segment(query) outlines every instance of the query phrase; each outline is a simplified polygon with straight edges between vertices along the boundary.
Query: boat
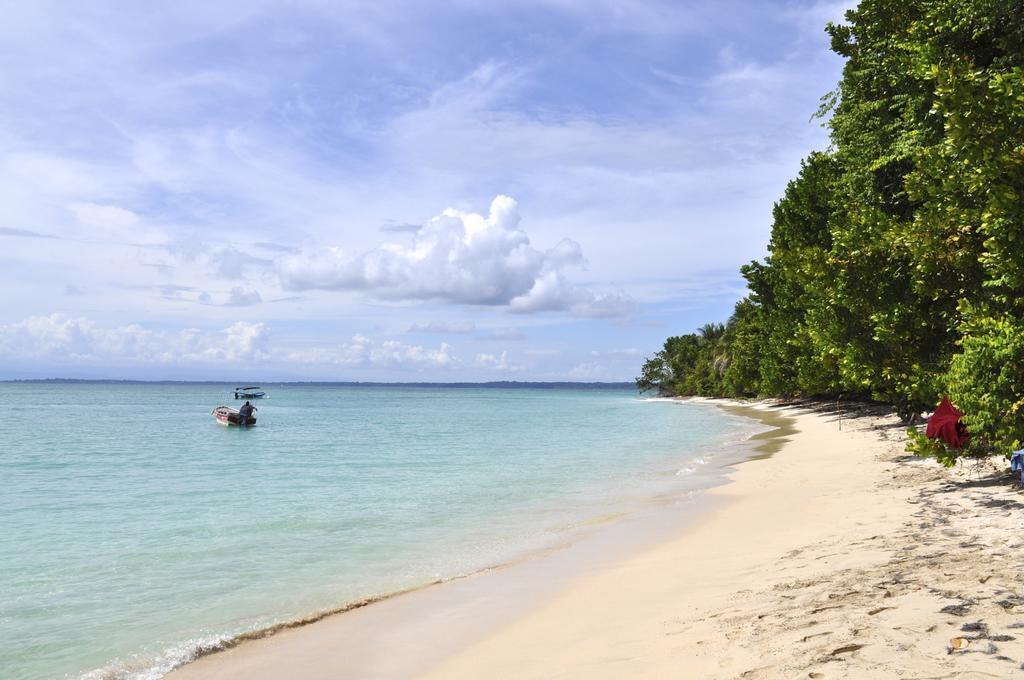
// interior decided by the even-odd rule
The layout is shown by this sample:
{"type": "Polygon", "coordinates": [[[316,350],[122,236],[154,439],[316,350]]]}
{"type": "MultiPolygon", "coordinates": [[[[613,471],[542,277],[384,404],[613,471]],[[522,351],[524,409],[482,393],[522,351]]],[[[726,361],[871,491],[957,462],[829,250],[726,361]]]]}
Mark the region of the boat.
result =
{"type": "Polygon", "coordinates": [[[236,400],[245,399],[257,399],[264,398],[266,395],[259,386],[249,386],[245,387],[236,387],[234,393],[234,397],[236,400]]]}
{"type": "Polygon", "coordinates": [[[243,425],[239,422],[240,415],[238,410],[225,405],[220,405],[213,410],[212,414],[216,419],[218,423],[228,426],[242,426],[246,427],[255,425],[257,420],[255,416],[250,416],[247,422],[243,425]]]}

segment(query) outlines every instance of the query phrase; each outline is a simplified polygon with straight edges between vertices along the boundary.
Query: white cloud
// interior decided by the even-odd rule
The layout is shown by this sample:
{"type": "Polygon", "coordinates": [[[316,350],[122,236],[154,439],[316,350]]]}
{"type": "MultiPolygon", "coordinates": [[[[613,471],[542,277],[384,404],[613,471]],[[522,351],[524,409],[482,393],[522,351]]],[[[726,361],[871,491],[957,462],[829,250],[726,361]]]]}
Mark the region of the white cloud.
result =
{"type": "Polygon", "coordinates": [[[457,363],[450,345],[442,343],[436,348],[429,348],[417,345],[412,345],[392,340],[380,342],[361,335],[356,335],[346,342],[333,346],[292,351],[287,356],[288,361],[303,364],[331,365],[351,367],[370,366],[412,369],[434,367],[447,367],[457,363]]]}
{"type": "Polygon", "coordinates": [[[227,346],[222,350],[229,360],[243,360],[264,358],[267,354],[269,338],[269,330],[264,323],[250,323],[239,321],[223,331],[227,336],[227,346]]]}
{"type": "Polygon", "coordinates": [[[60,314],[32,317],[0,327],[0,361],[30,361],[40,365],[152,365],[176,366],[243,363],[247,365],[262,365],[392,368],[402,370],[443,369],[459,364],[449,344],[441,343],[435,347],[409,344],[393,340],[376,340],[359,334],[341,343],[298,348],[291,348],[272,342],[271,332],[267,324],[239,321],[219,331],[208,331],[192,328],[170,331],[156,331],[135,324],[113,327],[103,327],[91,319],[60,314]]]}
{"type": "Polygon", "coordinates": [[[568,378],[572,380],[594,381],[611,380],[611,375],[607,367],[600,363],[594,362],[580,363],[567,372],[568,378]]]}
{"type": "Polygon", "coordinates": [[[151,330],[132,324],[105,329],[90,319],[59,314],[31,317],[15,323],[0,326],[0,358],[19,360],[42,360],[62,363],[122,361],[163,364],[181,364],[195,362],[236,362],[262,359],[268,356],[270,330],[262,323],[238,322],[220,331],[208,332],[192,329],[168,332],[151,330]]]}
{"type": "Polygon", "coordinates": [[[566,238],[544,253],[532,247],[526,233],[519,227],[520,219],[517,203],[507,195],[494,198],[487,216],[449,208],[415,232],[412,245],[386,243],[358,256],[351,256],[339,247],[328,247],[279,258],[275,265],[283,287],[292,290],[314,289],[364,291],[378,298],[397,300],[426,300],[475,305],[508,306],[515,312],[568,311],[583,316],[618,316],[629,312],[632,302],[622,294],[601,295],[567,281],[565,271],[585,265],[581,245],[566,238]]]}
{"type": "Polygon", "coordinates": [[[226,305],[231,306],[252,306],[263,301],[258,291],[241,287],[233,287],[230,292],[226,305]]]}
{"type": "Polygon", "coordinates": [[[206,256],[215,274],[223,278],[234,279],[242,277],[248,267],[257,266],[266,266],[271,264],[271,260],[256,257],[232,247],[212,251],[206,256]]]}
{"type": "Polygon", "coordinates": [[[104,230],[120,231],[124,232],[130,230],[138,225],[140,220],[137,214],[129,210],[113,205],[104,205],[87,202],[77,202],[69,205],[68,209],[78,221],[86,225],[104,230]]]}
{"type": "MultiPolygon", "coordinates": [[[[531,338],[514,349],[528,363],[530,344],[557,341],[561,354],[530,377],[560,377],[576,363],[592,361],[591,347],[655,346],[668,333],[726,315],[743,288],[737,265],[763,254],[772,207],[808,150],[828,144],[826,133],[808,118],[839,75],[841,60],[828,52],[823,22],[841,15],[843,1],[809,0],[781,3],[657,0],[529,0],[509,6],[466,0],[435,7],[409,2],[283,4],[226,2],[129,9],[106,0],[75,4],[43,1],[13,5],[0,29],[9,67],[3,74],[7,104],[0,113],[0,288],[9,291],[0,324],[57,309],[123,329],[130,319],[152,329],[223,326],[224,304],[263,300],[282,304],[228,308],[233,317],[255,322],[272,312],[275,330],[302,345],[326,347],[363,329],[407,329],[417,319],[472,319],[479,332],[457,338],[468,347],[460,378],[472,379],[476,351],[494,351],[492,327],[520,323],[531,338]],[[526,241],[502,253],[475,249],[459,240],[468,233],[462,220],[501,192],[521,199],[524,223],[499,231],[526,241]],[[275,260],[290,251],[342,291],[289,295],[275,260]],[[432,257],[411,257],[429,235],[438,200],[457,208],[432,257]],[[366,304],[368,298],[478,305],[468,310],[400,304],[366,304]],[[627,314],[607,323],[562,324],[565,312],[584,318],[627,314]],[[701,35],[699,53],[678,49],[680,34],[701,35]],[[352,275],[357,286],[339,286],[338,273],[352,275]],[[466,41],[466,20],[480,28],[466,41]],[[315,244],[341,244],[345,251],[330,251],[315,244]],[[257,55],[241,61],[220,58],[232,54],[257,55]],[[630,297],[644,306],[632,314],[630,297]]],[[[342,377],[389,378],[396,372],[345,370],[342,377]]],[[[308,376],[329,374],[308,364],[308,376]]]]}
{"type": "Polygon", "coordinates": [[[565,310],[582,317],[618,317],[628,315],[634,311],[636,305],[632,299],[622,293],[598,294],[589,289],[569,283],[559,271],[548,272],[538,278],[528,292],[510,301],[511,311],[522,313],[565,310]]]}
{"type": "Polygon", "coordinates": [[[519,371],[520,367],[508,361],[507,351],[503,351],[500,355],[496,355],[488,353],[480,353],[476,355],[476,361],[477,365],[488,369],[500,371],[519,371]]]}

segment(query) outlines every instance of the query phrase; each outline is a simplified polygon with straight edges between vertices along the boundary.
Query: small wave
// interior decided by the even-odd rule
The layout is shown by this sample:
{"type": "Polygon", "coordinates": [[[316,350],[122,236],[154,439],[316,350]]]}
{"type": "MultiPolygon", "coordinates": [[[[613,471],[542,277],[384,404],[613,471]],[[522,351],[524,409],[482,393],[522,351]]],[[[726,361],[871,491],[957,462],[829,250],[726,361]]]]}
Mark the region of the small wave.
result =
{"type": "Polygon", "coordinates": [[[158,680],[177,668],[208,654],[228,648],[238,643],[234,636],[223,635],[202,639],[191,639],[165,650],[158,656],[143,663],[137,661],[131,662],[116,660],[108,666],[88,672],[80,676],[78,680],[158,680]]]}
{"type": "Polygon", "coordinates": [[[683,476],[692,474],[698,470],[700,466],[707,465],[710,461],[710,456],[699,456],[690,460],[691,464],[679,469],[676,473],[677,476],[683,476]]]}
{"type": "MultiPolygon", "coordinates": [[[[324,610],[308,616],[251,629],[235,634],[224,634],[184,641],[165,650],[155,657],[149,657],[145,661],[137,660],[126,661],[118,659],[106,666],[81,675],[78,680],[158,680],[177,668],[211,654],[232,648],[244,642],[269,637],[287,629],[305,626],[319,621],[329,616],[354,610],[385,599],[440,583],[441,579],[421,586],[358,600],[339,607],[324,610]]],[[[451,580],[466,577],[458,575],[451,580]]]]}
{"type": "Polygon", "coordinates": [[[235,634],[224,634],[186,641],[165,650],[155,657],[150,657],[143,661],[126,661],[118,659],[106,666],[80,675],[78,680],[158,680],[178,668],[208,655],[232,648],[245,642],[269,637],[288,629],[303,627],[318,622],[327,617],[365,607],[372,604],[448,582],[460,580],[506,566],[510,562],[503,562],[444,578],[440,578],[415,586],[353,601],[338,607],[323,610],[308,616],[251,629],[235,634]]]}

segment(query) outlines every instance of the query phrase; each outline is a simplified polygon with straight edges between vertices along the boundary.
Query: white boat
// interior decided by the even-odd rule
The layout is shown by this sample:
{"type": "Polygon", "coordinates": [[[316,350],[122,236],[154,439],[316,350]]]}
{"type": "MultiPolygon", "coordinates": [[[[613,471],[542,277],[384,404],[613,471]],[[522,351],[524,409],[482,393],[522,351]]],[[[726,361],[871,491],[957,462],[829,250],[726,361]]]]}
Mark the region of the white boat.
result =
{"type": "Polygon", "coordinates": [[[245,423],[240,422],[241,417],[238,410],[224,405],[215,408],[212,412],[218,423],[227,426],[237,426],[248,427],[256,425],[256,417],[250,415],[245,423]]]}
{"type": "Polygon", "coordinates": [[[266,393],[262,391],[259,386],[247,386],[245,387],[236,387],[234,391],[234,397],[236,400],[245,399],[258,399],[266,397],[266,393]]]}

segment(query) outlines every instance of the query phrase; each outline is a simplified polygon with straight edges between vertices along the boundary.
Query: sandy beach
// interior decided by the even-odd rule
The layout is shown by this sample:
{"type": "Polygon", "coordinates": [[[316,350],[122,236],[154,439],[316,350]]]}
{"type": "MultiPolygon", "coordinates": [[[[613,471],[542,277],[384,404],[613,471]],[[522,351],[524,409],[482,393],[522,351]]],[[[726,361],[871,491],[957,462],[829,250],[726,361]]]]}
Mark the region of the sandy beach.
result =
{"type": "Polygon", "coordinates": [[[760,405],[755,407],[783,428],[765,443],[774,453],[737,465],[728,484],[710,490],[704,512],[655,541],[638,541],[631,550],[601,552],[599,541],[586,553],[562,550],[517,565],[417,591],[209,655],[170,674],[171,678],[259,678],[420,677],[443,678],[664,678],[1005,677],[1020,672],[1024,658],[1024,610],[1024,584],[1019,515],[1024,506],[1001,461],[948,469],[903,453],[904,429],[893,416],[760,405]]]}

